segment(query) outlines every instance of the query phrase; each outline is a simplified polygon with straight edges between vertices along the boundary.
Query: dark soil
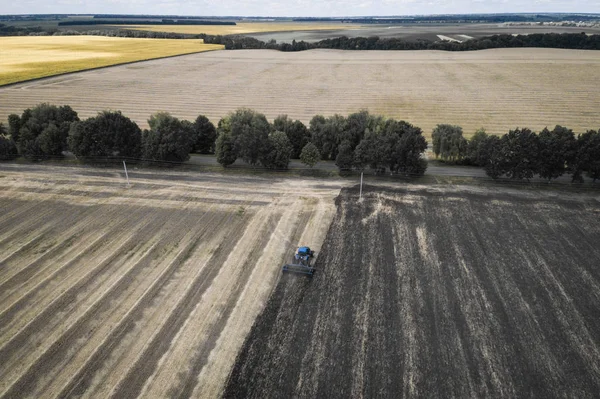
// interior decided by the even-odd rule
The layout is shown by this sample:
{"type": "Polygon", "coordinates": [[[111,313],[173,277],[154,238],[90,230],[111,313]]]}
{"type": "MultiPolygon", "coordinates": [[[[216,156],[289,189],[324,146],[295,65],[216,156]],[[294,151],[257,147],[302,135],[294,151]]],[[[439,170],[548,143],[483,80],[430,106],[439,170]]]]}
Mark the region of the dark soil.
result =
{"type": "Polygon", "coordinates": [[[283,276],[241,350],[224,392],[224,398],[276,398],[299,397],[338,398],[361,397],[421,397],[425,398],[472,397],[596,397],[600,391],[600,203],[597,198],[524,190],[500,194],[487,191],[450,193],[437,190],[386,190],[370,187],[362,204],[357,201],[357,189],[343,190],[338,200],[338,211],[316,263],[318,271],[312,280],[299,276],[283,276]]]}

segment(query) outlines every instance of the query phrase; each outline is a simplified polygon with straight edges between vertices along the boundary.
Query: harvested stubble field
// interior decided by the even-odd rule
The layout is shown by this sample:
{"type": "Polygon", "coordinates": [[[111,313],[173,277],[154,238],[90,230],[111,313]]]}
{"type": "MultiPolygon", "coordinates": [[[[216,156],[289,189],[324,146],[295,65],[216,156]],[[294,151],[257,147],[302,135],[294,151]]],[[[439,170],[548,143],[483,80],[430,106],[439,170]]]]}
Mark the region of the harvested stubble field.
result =
{"type": "Polygon", "coordinates": [[[270,32],[286,32],[309,31],[337,30],[344,29],[358,29],[362,26],[358,24],[351,24],[315,22],[289,22],[236,22],[236,25],[116,25],[121,29],[128,29],[158,32],[166,32],[186,34],[194,34],[225,35],[255,33],[270,32]]]}
{"type": "Polygon", "coordinates": [[[363,109],[379,114],[406,120],[424,129],[427,136],[438,122],[462,125],[467,136],[482,126],[492,133],[502,134],[517,127],[528,127],[537,131],[560,124],[579,132],[600,127],[600,97],[596,94],[600,83],[600,51],[588,51],[549,49],[495,49],[473,52],[408,51],[350,51],[318,50],[290,53],[262,50],[218,51],[107,68],[0,88],[0,120],[5,120],[10,113],[18,113],[41,102],[70,105],[85,118],[105,109],[118,109],[144,127],[151,114],[160,110],[169,112],[178,117],[191,120],[204,113],[215,123],[226,114],[240,107],[251,107],[273,119],[281,113],[308,123],[315,114],[346,114],[363,109]]]}
{"type": "Polygon", "coordinates": [[[338,210],[317,260],[318,272],[311,281],[291,276],[280,280],[238,357],[225,392],[224,397],[257,398],[307,397],[332,398],[368,397],[473,398],[492,397],[595,398],[600,390],[600,196],[532,191],[501,192],[482,188],[413,188],[395,190],[370,187],[362,204],[357,201],[358,189],[344,189],[337,202],[338,210]]]}
{"type": "Polygon", "coordinates": [[[66,73],[131,62],[213,50],[223,49],[223,45],[204,44],[202,40],[144,39],[92,36],[20,36],[16,37],[0,37],[0,47],[2,56],[0,60],[0,85],[2,85],[66,73]]]}
{"type": "Polygon", "coordinates": [[[312,180],[268,179],[174,172],[130,171],[131,187],[127,188],[119,170],[6,164],[0,165],[0,386],[1,398],[30,397],[214,397],[219,395],[239,348],[279,277],[281,265],[301,242],[307,242],[319,248],[335,212],[334,197],[339,193],[340,183],[319,184],[312,180]]]}

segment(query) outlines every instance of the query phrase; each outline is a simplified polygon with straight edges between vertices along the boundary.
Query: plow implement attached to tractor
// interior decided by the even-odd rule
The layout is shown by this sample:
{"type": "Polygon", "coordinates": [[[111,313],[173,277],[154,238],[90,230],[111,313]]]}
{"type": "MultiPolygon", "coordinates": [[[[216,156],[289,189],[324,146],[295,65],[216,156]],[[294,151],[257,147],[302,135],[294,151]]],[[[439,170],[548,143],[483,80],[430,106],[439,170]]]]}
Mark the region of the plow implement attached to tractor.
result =
{"type": "Polygon", "coordinates": [[[286,264],[283,266],[282,271],[284,273],[289,273],[304,274],[312,277],[316,269],[310,265],[311,261],[314,256],[314,252],[308,247],[300,247],[296,252],[292,261],[292,263],[286,264]]]}

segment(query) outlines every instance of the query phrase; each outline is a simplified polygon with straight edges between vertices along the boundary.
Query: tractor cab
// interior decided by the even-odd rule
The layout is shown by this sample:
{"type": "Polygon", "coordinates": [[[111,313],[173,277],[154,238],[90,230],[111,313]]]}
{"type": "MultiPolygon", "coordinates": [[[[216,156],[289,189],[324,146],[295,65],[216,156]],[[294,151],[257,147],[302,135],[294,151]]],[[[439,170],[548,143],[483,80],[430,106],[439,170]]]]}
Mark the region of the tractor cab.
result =
{"type": "Polygon", "coordinates": [[[298,248],[293,258],[292,263],[286,264],[283,266],[282,271],[285,273],[289,272],[309,275],[311,278],[315,270],[315,268],[310,265],[311,260],[314,256],[314,251],[307,246],[303,246],[298,248]]]}

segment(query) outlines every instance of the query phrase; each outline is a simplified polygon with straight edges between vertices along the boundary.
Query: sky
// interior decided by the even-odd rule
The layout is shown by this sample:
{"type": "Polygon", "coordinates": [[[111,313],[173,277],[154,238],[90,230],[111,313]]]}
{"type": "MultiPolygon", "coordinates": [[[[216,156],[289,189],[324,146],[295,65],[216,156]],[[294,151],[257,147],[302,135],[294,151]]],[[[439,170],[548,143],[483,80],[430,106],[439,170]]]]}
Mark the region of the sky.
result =
{"type": "Polygon", "coordinates": [[[493,13],[552,12],[600,13],[600,0],[411,0],[0,0],[0,14],[145,14],[168,15],[223,16],[313,16],[317,17],[410,15],[431,14],[493,13]]]}

